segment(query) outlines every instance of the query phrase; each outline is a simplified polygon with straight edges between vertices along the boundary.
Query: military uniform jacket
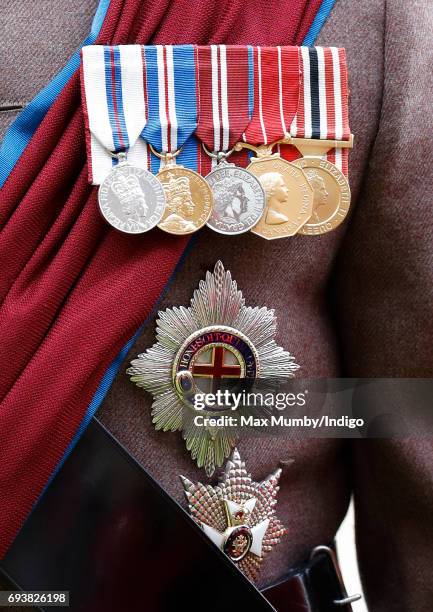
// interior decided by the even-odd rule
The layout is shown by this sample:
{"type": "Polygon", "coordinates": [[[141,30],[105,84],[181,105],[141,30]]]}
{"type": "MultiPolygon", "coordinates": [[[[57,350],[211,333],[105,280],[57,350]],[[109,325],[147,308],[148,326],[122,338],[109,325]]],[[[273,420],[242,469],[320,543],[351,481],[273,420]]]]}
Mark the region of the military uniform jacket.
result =
{"type": "MultiPolygon", "coordinates": [[[[264,305],[275,309],[279,321],[277,341],[296,355],[303,377],[430,377],[433,373],[433,283],[433,210],[432,206],[433,180],[430,136],[432,127],[432,55],[433,14],[428,0],[373,0],[367,3],[338,0],[315,44],[341,46],[347,49],[351,96],[350,101],[351,127],[358,140],[350,158],[350,180],[353,198],[351,216],[338,230],[312,240],[302,236],[269,242],[248,234],[229,239],[202,229],[158,307],[187,304],[199,280],[221,259],[237,281],[250,305],[264,305]]],[[[257,480],[282,465],[278,512],[289,533],[264,564],[260,580],[263,585],[276,580],[318,544],[331,541],[347,509],[351,493],[355,499],[358,552],[362,577],[370,612],[428,612],[433,608],[432,565],[433,456],[431,439],[350,440],[316,439],[294,441],[271,437],[239,443],[242,455],[257,480]]],[[[56,4],[15,2],[0,10],[2,47],[11,52],[2,59],[3,78],[0,103],[3,107],[24,104],[48,81],[86,34],[96,0],[82,0],[72,11],[69,0],[62,0],[56,4]],[[14,14],[26,13],[33,27],[24,33],[14,14]],[[45,52],[46,61],[35,65],[33,48],[45,52]],[[50,23],[44,17],[49,4],[50,23]]],[[[175,499],[183,503],[183,493],[177,478],[180,472],[195,482],[204,478],[190,458],[179,434],[155,432],[149,415],[151,398],[130,383],[124,371],[133,357],[154,343],[155,316],[147,322],[137,342],[128,355],[100,409],[98,417],[175,499]]],[[[1,111],[0,127],[4,131],[17,111],[1,111]]]]}

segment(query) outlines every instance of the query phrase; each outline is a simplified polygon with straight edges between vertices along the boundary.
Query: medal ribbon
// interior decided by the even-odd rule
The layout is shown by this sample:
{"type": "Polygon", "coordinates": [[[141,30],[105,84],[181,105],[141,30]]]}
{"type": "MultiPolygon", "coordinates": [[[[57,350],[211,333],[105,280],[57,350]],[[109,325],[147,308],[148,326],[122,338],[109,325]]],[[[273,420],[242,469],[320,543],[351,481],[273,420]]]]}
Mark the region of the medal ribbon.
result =
{"type": "MultiPolygon", "coordinates": [[[[348,103],[349,91],[345,50],[333,47],[326,48],[320,47],[301,47],[302,81],[300,91],[300,99],[298,111],[290,127],[290,133],[293,137],[323,139],[349,140],[351,134],[349,125],[348,112],[348,103]]],[[[347,175],[348,149],[333,149],[327,153],[327,159],[333,163],[347,175]]]]}
{"type": "MultiPolygon", "coordinates": [[[[173,46],[169,45],[144,46],[145,67],[148,95],[148,120],[141,133],[142,138],[153,146],[156,151],[163,153],[174,153],[182,147],[182,151],[178,159],[181,164],[190,167],[195,167],[197,158],[197,141],[192,136],[197,126],[196,75],[194,46],[190,45],[173,46]]],[[[151,165],[152,171],[157,172],[162,162],[152,154],[151,165]]]]}
{"type": "Polygon", "coordinates": [[[146,121],[146,110],[141,45],[121,45],[119,46],[87,46],[82,48],[82,65],[81,78],[90,178],[94,184],[100,184],[117,160],[112,158],[109,153],[127,152],[135,143],[143,128],[146,121]]]}
{"type": "Polygon", "coordinates": [[[250,89],[249,48],[245,46],[217,45],[201,46],[196,48],[197,58],[199,113],[198,123],[196,134],[211,152],[226,152],[234,146],[240,139],[250,120],[250,89]]]}
{"type": "Polygon", "coordinates": [[[299,48],[295,47],[285,46],[281,47],[254,47],[254,109],[251,121],[244,134],[244,140],[253,145],[269,144],[282,138],[289,130],[297,111],[301,76],[300,71],[299,48]]]}

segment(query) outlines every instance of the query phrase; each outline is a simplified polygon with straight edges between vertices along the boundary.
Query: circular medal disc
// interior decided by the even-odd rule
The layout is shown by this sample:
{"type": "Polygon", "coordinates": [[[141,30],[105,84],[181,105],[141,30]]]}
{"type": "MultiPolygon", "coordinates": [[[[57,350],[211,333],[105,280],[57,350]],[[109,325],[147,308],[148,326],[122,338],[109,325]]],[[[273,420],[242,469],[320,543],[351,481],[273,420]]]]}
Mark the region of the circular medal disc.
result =
{"type": "Polygon", "coordinates": [[[277,156],[254,159],[246,169],[259,179],[266,195],[266,208],[260,220],[250,231],[268,240],[287,237],[295,235],[311,216],[313,203],[313,191],[303,171],[291,163],[277,156]]]}
{"type": "MultiPolygon", "coordinates": [[[[188,337],[178,350],[172,366],[172,380],[181,400],[191,406],[195,393],[209,393],[212,389],[221,388],[221,384],[229,378],[231,383],[241,383],[241,387],[245,389],[245,384],[254,382],[260,375],[260,364],[258,352],[253,343],[242,332],[228,326],[218,325],[212,325],[198,330],[188,337]],[[186,395],[183,386],[183,380],[179,375],[188,371],[190,376],[185,379],[189,383],[186,395]]],[[[205,410],[217,414],[219,409],[206,407],[205,410]]]]}
{"type": "Polygon", "coordinates": [[[265,194],[259,180],[252,174],[246,170],[238,167],[233,164],[222,163],[207,175],[206,179],[213,191],[214,204],[212,213],[207,224],[211,229],[222,234],[231,235],[241,234],[248,231],[258,222],[262,215],[265,207],[265,194]]]}
{"type": "Polygon", "coordinates": [[[346,177],[335,165],[323,158],[305,157],[292,162],[304,171],[314,191],[313,210],[311,218],[300,230],[300,234],[311,235],[318,235],[334,230],[345,218],[349,209],[351,196],[349,184],[346,177]]]}
{"type": "Polygon", "coordinates": [[[122,163],[113,168],[100,186],[98,193],[99,208],[102,215],[109,224],[119,231],[130,234],[139,234],[147,232],[158,224],[162,217],[165,209],[165,195],[161,184],[155,176],[147,170],[132,166],[127,163],[122,163]]]}
{"type": "Polygon", "coordinates": [[[161,170],[157,175],[164,189],[166,200],[166,209],[161,222],[158,227],[168,233],[178,235],[187,235],[195,232],[205,225],[212,211],[213,201],[212,191],[207,181],[196,172],[181,166],[171,166],[161,170]]]}

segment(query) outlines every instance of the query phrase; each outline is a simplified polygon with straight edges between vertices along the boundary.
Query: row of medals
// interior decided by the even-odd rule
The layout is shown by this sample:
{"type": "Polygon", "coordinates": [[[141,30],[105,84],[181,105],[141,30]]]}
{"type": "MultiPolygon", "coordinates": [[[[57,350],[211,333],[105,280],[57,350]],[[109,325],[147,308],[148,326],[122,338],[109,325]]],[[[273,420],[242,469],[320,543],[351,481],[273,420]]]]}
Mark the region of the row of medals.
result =
{"type": "Polygon", "coordinates": [[[245,169],[228,162],[225,154],[211,154],[218,162],[215,168],[205,177],[176,163],[176,154],[158,154],[164,161],[163,167],[156,176],[147,170],[130,165],[124,153],[100,187],[98,197],[101,214],[116,229],[129,234],[141,234],[157,226],[166,233],[177,235],[192,234],[206,225],[216,232],[227,235],[237,235],[250,231],[268,240],[301,234],[312,235],[322,234],[332,230],[340,224],[347,214],[350,203],[350,187],[343,173],[323,155],[307,155],[289,163],[271,150],[274,145],[254,147],[245,143],[239,143],[234,150],[240,150],[245,147],[254,150],[256,155],[245,169]]]}

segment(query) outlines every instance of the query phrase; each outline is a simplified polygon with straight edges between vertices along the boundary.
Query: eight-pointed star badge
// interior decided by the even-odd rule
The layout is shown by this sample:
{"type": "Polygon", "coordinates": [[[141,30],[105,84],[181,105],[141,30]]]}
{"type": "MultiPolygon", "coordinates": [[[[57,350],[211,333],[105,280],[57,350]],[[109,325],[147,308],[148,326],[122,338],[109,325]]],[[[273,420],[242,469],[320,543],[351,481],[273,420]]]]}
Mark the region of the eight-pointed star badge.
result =
{"type": "Polygon", "coordinates": [[[280,540],[287,532],[275,514],[276,497],[279,489],[278,483],[281,473],[280,468],[260,483],[252,481],[251,476],[247,471],[238,451],[234,449],[232,456],[228,462],[218,486],[214,487],[200,483],[194,484],[185,477],[181,477],[191,516],[202,528],[206,534],[239,568],[250,580],[255,580],[264,557],[280,540]]]}
{"type": "MultiPolygon", "coordinates": [[[[291,354],[276,344],[274,339],[276,332],[276,318],[273,310],[262,307],[247,307],[243,297],[231,275],[219,260],[212,274],[209,271],[194,293],[190,307],[173,307],[159,313],[157,324],[157,342],[150,348],[131,362],[131,366],[127,371],[134,383],[153,394],[152,415],[156,430],[171,431],[182,430],[187,448],[199,467],[204,467],[210,477],[217,466],[221,466],[235,446],[236,436],[230,429],[222,426],[198,425],[194,417],[197,413],[197,395],[213,393],[221,383],[246,381],[252,385],[256,379],[270,379],[291,378],[299,367],[291,354]]],[[[204,410],[207,416],[217,416],[221,413],[205,405],[204,410]]]]}

